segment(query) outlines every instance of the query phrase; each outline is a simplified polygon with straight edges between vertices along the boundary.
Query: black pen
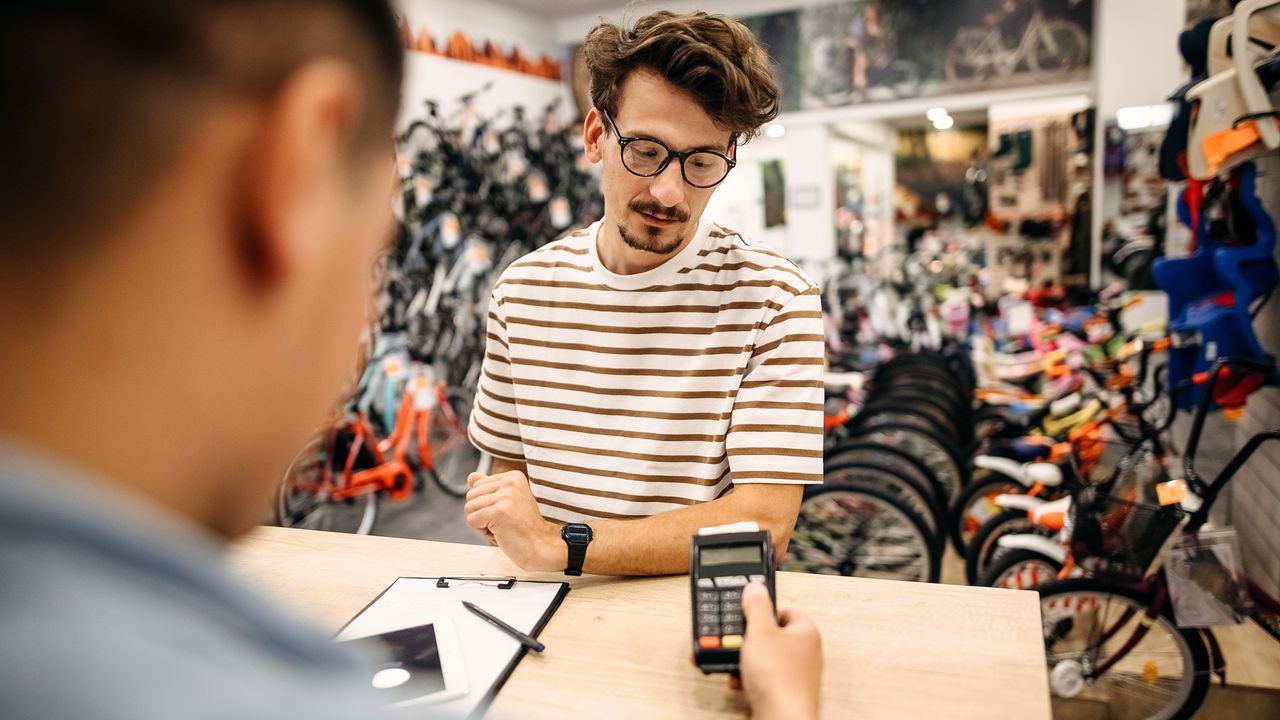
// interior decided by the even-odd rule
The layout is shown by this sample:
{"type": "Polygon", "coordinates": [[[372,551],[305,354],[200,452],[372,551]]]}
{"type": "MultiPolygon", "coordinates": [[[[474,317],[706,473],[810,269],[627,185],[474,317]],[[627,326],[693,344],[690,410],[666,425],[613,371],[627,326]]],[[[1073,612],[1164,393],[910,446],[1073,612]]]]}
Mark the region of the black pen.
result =
{"type": "Polygon", "coordinates": [[[526,647],[536,652],[542,652],[545,648],[544,644],[532,637],[516,629],[484,610],[469,601],[462,601],[463,606],[470,611],[519,641],[526,647]]]}

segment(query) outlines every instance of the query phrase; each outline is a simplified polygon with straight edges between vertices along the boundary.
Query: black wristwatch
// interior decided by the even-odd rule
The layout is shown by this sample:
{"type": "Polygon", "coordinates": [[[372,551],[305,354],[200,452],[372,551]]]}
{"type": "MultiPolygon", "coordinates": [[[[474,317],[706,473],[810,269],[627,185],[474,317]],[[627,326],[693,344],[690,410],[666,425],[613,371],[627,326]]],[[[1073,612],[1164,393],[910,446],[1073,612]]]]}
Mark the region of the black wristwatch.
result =
{"type": "Polygon", "coordinates": [[[593,538],[593,531],[589,525],[580,523],[571,523],[565,525],[562,529],[561,535],[568,548],[568,563],[563,573],[570,576],[578,576],[582,575],[582,570],[588,545],[593,538]]]}

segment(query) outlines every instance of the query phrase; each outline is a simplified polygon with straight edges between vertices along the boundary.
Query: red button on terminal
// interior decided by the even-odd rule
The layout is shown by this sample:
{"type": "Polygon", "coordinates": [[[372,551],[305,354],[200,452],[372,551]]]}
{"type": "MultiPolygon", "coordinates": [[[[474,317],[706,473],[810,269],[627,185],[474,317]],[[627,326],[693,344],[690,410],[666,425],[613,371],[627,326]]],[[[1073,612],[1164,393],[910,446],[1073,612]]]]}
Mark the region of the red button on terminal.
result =
{"type": "Polygon", "coordinates": [[[720,638],[716,636],[701,636],[698,642],[699,648],[707,650],[720,648],[721,644],[720,638]]]}

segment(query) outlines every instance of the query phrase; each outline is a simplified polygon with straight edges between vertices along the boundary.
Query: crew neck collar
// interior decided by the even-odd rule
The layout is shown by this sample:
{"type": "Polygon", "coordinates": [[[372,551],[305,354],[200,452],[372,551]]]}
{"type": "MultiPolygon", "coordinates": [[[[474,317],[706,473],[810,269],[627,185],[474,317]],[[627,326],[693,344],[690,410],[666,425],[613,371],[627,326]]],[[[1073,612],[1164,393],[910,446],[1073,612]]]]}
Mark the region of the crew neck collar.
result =
{"type": "Polygon", "coordinates": [[[588,230],[590,253],[596,279],[612,288],[622,290],[640,290],[657,285],[671,278],[682,269],[694,265],[699,252],[705,247],[713,224],[704,216],[699,222],[693,237],[683,249],[660,265],[644,272],[624,275],[615,273],[606,268],[599,255],[598,244],[600,240],[599,235],[603,228],[604,219],[597,221],[588,230]]]}

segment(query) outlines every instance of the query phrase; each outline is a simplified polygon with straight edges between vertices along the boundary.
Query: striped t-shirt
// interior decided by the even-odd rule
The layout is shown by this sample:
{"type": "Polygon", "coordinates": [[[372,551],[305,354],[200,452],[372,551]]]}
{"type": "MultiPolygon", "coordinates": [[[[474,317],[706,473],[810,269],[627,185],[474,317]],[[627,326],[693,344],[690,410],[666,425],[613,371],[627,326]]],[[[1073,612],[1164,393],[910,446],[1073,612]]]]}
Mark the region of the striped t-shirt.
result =
{"type": "Polygon", "coordinates": [[[473,444],[494,456],[523,461],[544,518],[561,522],[642,517],[717,498],[739,483],[807,484],[822,481],[823,333],[818,289],[799,269],[774,251],[704,219],[688,246],[661,266],[635,275],[612,274],[599,260],[595,243],[600,221],[513,262],[494,287],[488,319],[487,349],[469,430],[473,444]]]}

